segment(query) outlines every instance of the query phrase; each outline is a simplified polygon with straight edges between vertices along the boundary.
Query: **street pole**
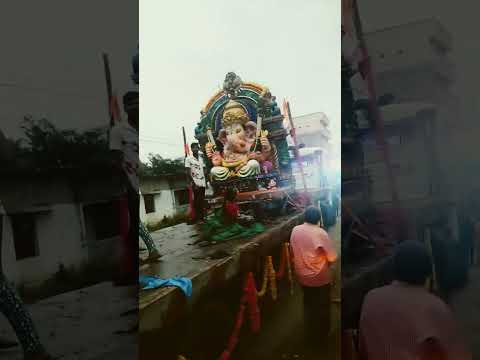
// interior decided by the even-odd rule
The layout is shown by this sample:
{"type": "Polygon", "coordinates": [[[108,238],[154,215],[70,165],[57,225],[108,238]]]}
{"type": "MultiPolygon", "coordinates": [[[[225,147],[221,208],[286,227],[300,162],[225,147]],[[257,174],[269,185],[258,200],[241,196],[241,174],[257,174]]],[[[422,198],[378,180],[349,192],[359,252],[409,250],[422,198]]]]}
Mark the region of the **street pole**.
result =
{"type": "Polygon", "coordinates": [[[291,134],[294,145],[295,158],[296,158],[301,174],[301,176],[305,193],[306,194],[308,190],[307,187],[305,176],[304,172],[302,159],[299,152],[299,147],[297,143],[296,132],[296,130],[294,126],[293,119],[291,115],[291,111],[289,102],[287,102],[286,105],[287,114],[289,123],[290,123],[291,129],[291,134]]]}
{"type": "Polygon", "coordinates": [[[381,147],[386,168],[393,201],[398,209],[399,201],[395,180],[393,172],[388,144],[385,139],[385,133],[384,124],[377,102],[377,91],[373,75],[372,68],[364,35],[359,11],[358,0],[353,0],[353,16],[354,26],[361,53],[366,66],[365,71],[370,101],[371,112],[373,116],[376,129],[377,145],[381,147]]]}
{"type": "Polygon", "coordinates": [[[114,117],[112,111],[112,98],[113,94],[111,76],[109,57],[107,53],[103,53],[102,55],[104,64],[104,69],[106,82],[107,92],[107,103],[109,112],[110,120],[110,126],[111,128],[114,124],[114,117]]]}
{"type": "MultiPolygon", "coordinates": [[[[308,202],[312,201],[308,195],[308,191],[303,165],[303,160],[300,154],[297,140],[296,135],[296,130],[291,113],[290,105],[288,101],[286,103],[286,108],[289,124],[290,122],[291,131],[290,131],[294,145],[295,158],[296,158],[300,171],[304,189],[304,194],[308,202]]],[[[320,224],[323,228],[324,223],[323,214],[322,214],[320,201],[318,201],[318,205],[320,212],[321,217],[320,224]]]]}
{"type": "MultiPolygon", "coordinates": [[[[186,174],[187,186],[189,197],[189,213],[191,221],[195,221],[197,213],[196,215],[194,204],[194,195],[193,191],[192,184],[189,183],[189,176],[187,172],[186,174]]],[[[190,153],[188,144],[186,138],[185,128],[183,127],[182,126],[182,131],[184,147],[184,154],[185,156],[184,160],[186,161],[190,153]]],[[[185,169],[188,173],[189,169],[189,168],[185,169]]]]}
{"type": "Polygon", "coordinates": [[[184,152],[186,158],[189,154],[189,149],[186,138],[185,128],[183,126],[182,129],[183,138],[184,146],[184,152]]]}

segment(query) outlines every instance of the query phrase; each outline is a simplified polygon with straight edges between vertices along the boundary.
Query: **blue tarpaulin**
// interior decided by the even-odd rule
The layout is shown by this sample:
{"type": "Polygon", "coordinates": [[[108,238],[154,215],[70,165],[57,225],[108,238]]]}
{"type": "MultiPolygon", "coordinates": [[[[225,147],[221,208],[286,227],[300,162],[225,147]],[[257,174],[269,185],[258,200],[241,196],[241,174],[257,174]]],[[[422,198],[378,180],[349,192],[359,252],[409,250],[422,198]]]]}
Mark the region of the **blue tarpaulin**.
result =
{"type": "Polygon", "coordinates": [[[187,297],[191,297],[192,293],[192,283],[189,278],[179,277],[167,279],[162,279],[158,277],[152,276],[139,276],[139,282],[143,290],[160,288],[161,287],[178,287],[184,292],[187,297]]]}

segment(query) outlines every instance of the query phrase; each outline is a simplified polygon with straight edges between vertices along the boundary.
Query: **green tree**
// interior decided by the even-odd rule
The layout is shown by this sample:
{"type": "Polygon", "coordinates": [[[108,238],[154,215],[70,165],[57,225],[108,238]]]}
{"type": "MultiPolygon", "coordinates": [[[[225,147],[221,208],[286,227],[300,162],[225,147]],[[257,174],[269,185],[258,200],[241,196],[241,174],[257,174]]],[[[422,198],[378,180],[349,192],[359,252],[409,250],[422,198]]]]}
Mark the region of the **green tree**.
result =
{"type": "Polygon", "coordinates": [[[148,163],[141,163],[140,172],[141,176],[156,176],[169,175],[184,174],[184,165],[182,160],[174,159],[166,159],[161,156],[157,154],[150,154],[148,157],[148,163]]]}
{"type": "Polygon", "coordinates": [[[77,132],[73,130],[61,130],[56,127],[47,119],[36,119],[29,116],[24,118],[21,127],[24,132],[25,138],[16,143],[16,155],[27,160],[29,164],[37,168],[49,169],[56,168],[82,168],[96,166],[105,166],[110,163],[106,129],[100,129],[90,130],[83,132],[77,132]]]}

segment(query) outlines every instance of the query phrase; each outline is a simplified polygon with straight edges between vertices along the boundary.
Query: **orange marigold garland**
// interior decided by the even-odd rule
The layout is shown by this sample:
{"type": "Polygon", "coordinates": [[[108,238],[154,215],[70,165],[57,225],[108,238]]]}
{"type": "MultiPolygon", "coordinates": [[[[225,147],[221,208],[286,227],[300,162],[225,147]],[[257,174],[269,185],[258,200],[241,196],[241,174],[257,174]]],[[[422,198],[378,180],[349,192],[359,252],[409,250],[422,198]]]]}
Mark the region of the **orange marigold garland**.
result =
{"type": "Polygon", "coordinates": [[[252,272],[248,272],[243,291],[243,295],[241,299],[240,306],[233,331],[229,339],[227,348],[221,355],[219,360],[229,360],[238,342],[238,337],[244,322],[245,311],[247,308],[249,313],[250,327],[251,331],[255,333],[259,331],[261,326],[261,321],[260,312],[258,304],[258,298],[264,296],[269,288],[273,300],[277,300],[278,296],[277,283],[277,279],[283,279],[286,269],[290,285],[290,293],[293,294],[294,288],[294,284],[292,270],[292,260],[288,243],[284,243],[280,265],[278,273],[274,270],[272,256],[268,256],[265,261],[264,271],[261,290],[257,292],[254,276],[252,272]]]}
{"type": "Polygon", "coordinates": [[[260,298],[264,296],[266,294],[268,287],[268,280],[269,280],[268,276],[269,272],[268,263],[268,257],[265,261],[263,278],[261,290],[257,292],[257,296],[260,298]]]}
{"type": "Polygon", "coordinates": [[[273,265],[272,257],[268,255],[267,259],[268,265],[268,269],[270,284],[271,295],[273,300],[277,300],[277,296],[278,292],[277,293],[276,274],[273,265]]]}

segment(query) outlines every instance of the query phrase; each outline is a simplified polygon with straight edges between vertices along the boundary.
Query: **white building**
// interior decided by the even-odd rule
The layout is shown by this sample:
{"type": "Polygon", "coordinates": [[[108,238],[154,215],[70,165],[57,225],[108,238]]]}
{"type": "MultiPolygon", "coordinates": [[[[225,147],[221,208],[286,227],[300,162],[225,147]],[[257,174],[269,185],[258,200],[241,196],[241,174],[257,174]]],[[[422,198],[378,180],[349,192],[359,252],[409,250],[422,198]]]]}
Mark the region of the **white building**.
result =
{"type": "Polygon", "coordinates": [[[3,177],[0,197],[7,214],[2,216],[2,250],[3,268],[8,278],[18,286],[30,287],[39,285],[46,280],[51,279],[58,271],[61,265],[68,269],[79,269],[87,265],[111,266],[116,261],[120,230],[117,201],[120,191],[112,183],[112,176],[84,176],[59,173],[52,176],[34,175],[25,175],[9,178],[3,177]]]}
{"type": "Polygon", "coordinates": [[[330,123],[328,118],[323,112],[318,112],[295,117],[294,116],[293,121],[296,131],[297,140],[300,146],[309,147],[322,148],[324,152],[328,152],[329,150],[331,135],[329,128],[330,123]]]}
{"type": "Polygon", "coordinates": [[[438,132],[435,139],[443,161],[444,171],[448,169],[449,159],[455,160],[455,155],[452,155],[452,136],[461,121],[460,103],[454,89],[455,82],[454,67],[450,54],[452,50],[452,37],[438,21],[433,19],[427,19],[419,21],[384,29],[366,34],[366,40],[371,58],[376,81],[378,96],[385,94],[392,94],[395,98],[394,103],[399,104],[420,103],[418,102],[429,103],[436,107],[436,121],[438,132]]]}
{"type": "MultiPolygon", "coordinates": [[[[294,117],[293,121],[296,131],[297,142],[300,148],[300,154],[304,158],[304,172],[307,176],[307,187],[316,187],[326,185],[326,179],[341,170],[334,168],[339,165],[339,159],[336,159],[338,151],[333,148],[332,135],[330,129],[330,120],[323,112],[317,112],[300,116],[294,117]]],[[[297,186],[303,186],[300,177],[299,169],[294,162],[294,173],[297,179],[297,186]]],[[[287,138],[290,145],[294,145],[291,137],[287,138]]]]}
{"type": "Polygon", "coordinates": [[[158,176],[142,177],[140,184],[141,194],[140,213],[140,217],[143,222],[152,224],[160,221],[165,217],[175,216],[175,214],[187,211],[189,203],[189,198],[185,175],[173,175],[171,176],[158,176]]]}

